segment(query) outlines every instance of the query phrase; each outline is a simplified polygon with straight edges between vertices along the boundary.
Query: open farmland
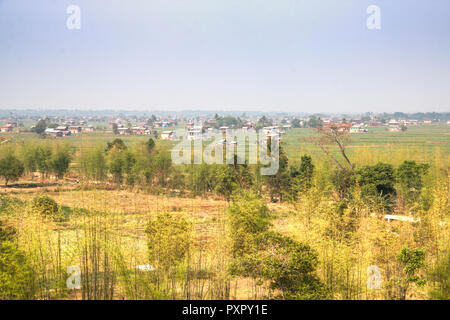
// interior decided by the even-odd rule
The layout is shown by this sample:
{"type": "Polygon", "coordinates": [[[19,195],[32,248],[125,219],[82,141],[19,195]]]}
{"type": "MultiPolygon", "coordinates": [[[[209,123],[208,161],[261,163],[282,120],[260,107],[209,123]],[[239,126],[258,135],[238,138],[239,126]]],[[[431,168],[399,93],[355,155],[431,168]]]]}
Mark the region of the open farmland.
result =
{"type": "MultiPolygon", "coordinates": [[[[248,167],[248,173],[236,172],[244,179],[252,178],[240,186],[238,181],[228,186],[226,180],[214,181],[226,173],[219,167],[173,165],[151,166],[151,180],[137,174],[130,180],[134,171],[124,171],[120,181],[114,179],[114,171],[104,171],[105,176],[93,178],[85,168],[85,155],[94,152],[103,156],[106,168],[111,167],[120,152],[108,153],[104,147],[116,137],[110,133],[90,133],[53,140],[39,138],[31,133],[1,135],[8,141],[1,146],[2,155],[12,153],[25,162],[30,146],[52,150],[67,150],[71,155],[71,164],[63,179],[51,174],[29,172],[13,183],[0,187],[0,217],[17,230],[18,245],[27,257],[36,275],[36,285],[33,296],[43,299],[255,299],[279,297],[280,289],[272,289],[269,278],[262,278],[248,273],[234,274],[229,271],[236,262],[232,250],[236,240],[232,219],[234,210],[270,212],[268,230],[308,246],[318,254],[315,276],[327,289],[326,298],[343,299],[427,299],[438,285],[432,280],[421,286],[411,285],[400,297],[394,280],[396,275],[387,275],[382,290],[374,291],[367,288],[367,268],[375,263],[381,265],[382,270],[402,270],[395,258],[404,247],[420,247],[427,251],[425,261],[432,271],[449,249],[448,208],[449,126],[412,126],[405,132],[391,133],[382,128],[370,128],[369,133],[349,134],[346,146],[348,156],[357,168],[368,168],[380,162],[399,167],[405,160],[429,164],[429,169],[423,179],[423,190],[416,203],[408,204],[401,194],[401,184],[395,185],[399,192],[388,206],[375,197],[369,199],[359,184],[351,188],[351,196],[340,195],[332,181],[333,163],[307,138],[317,136],[317,131],[306,128],[288,130],[282,138],[282,147],[292,168],[304,161],[304,155],[311,155],[314,171],[308,187],[295,191],[293,182],[288,192],[296,198],[286,198],[284,191],[271,202],[273,184],[259,177],[257,168],[248,167]],[[185,223],[189,237],[186,255],[176,261],[167,256],[173,265],[165,268],[160,260],[148,259],[151,249],[148,226],[165,217],[185,223]],[[68,266],[78,266],[84,276],[80,290],[68,290],[66,284],[68,266]],[[58,207],[53,216],[45,216],[36,209],[36,199],[53,199],[58,207]],[[387,222],[384,218],[386,213],[412,217],[421,223],[387,222]],[[156,272],[138,268],[152,264],[158,266],[156,272]]],[[[144,136],[125,136],[122,140],[130,154],[135,156],[136,164],[162,161],[164,154],[177,142],[158,140],[154,151],[141,160],[140,155],[149,138],[144,136]]],[[[421,271],[420,276],[432,279],[431,271],[421,271]]],[[[162,235],[161,241],[168,241],[158,251],[170,246],[170,240],[162,235]]]]}

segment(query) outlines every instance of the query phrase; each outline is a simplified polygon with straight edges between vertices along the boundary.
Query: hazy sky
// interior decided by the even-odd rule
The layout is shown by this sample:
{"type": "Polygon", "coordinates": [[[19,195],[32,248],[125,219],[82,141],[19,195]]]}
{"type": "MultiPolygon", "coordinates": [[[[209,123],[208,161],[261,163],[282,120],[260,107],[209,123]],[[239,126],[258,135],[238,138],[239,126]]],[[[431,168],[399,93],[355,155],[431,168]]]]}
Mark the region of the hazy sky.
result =
{"type": "Polygon", "coordinates": [[[199,109],[204,110],[250,110],[300,112],[421,111],[450,111],[450,0],[171,0],[0,0],[0,108],[156,109],[161,110],[199,109]],[[71,3],[81,7],[81,30],[70,30],[66,28],[67,8],[71,3]],[[381,8],[381,30],[367,30],[367,7],[373,4],[381,8]]]}

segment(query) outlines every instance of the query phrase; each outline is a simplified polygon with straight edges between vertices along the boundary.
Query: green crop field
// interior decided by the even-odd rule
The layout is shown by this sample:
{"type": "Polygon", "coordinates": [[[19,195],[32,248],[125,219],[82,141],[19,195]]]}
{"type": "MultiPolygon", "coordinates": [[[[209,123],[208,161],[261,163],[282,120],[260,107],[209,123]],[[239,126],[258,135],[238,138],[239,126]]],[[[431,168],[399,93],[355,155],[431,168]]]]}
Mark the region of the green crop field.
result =
{"type": "MultiPolygon", "coordinates": [[[[59,138],[44,138],[34,133],[18,133],[0,134],[0,162],[3,168],[0,185],[0,235],[4,224],[13,227],[16,233],[15,246],[28,260],[28,267],[36,273],[36,279],[23,270],[16,277],[13,268],[7,289],[0,289],[7,298],[60,299],[260,299],[276,297],[283,288],[272,290],[279,268],[275,267],[268,276],[260,277],[255,268],[245,272],[231,273],[231,266],[245,267],[249,257],[245,254],[236,260],[233,250],[245,238],[254,255],[249,258],[266,268],[292,260],[292,245],[300,251],[311,250],[311,261],[317,261],[313,277],[324,285],[293,298],[336,299],[406,299],[449,298],[444,285],[433,277],[447,261],[449,240],[448,176],[450,145],[450,126],[412,126],[405,132],[389,132],[383,127],[370,128],[368,133],[348,134],[345,148],[353,169],[341,171],[319,147],[307,139],[316,136],[316,130],[303,128],[288,130],[282,138],[282,148],[286,155],[275,176],[262,176],[257,166],[173,164],[169,150],[178,142],[158,140],[151,148],[147,142],[154,136],[115,135],[111,132],[100,131],[59,138]],[[405,266],[398,262],[398,255],[411,249],[414,254],[426,254],[424,262],[427,268],[418,273],[420,279],[430,279],[425,286],[405,286],[399,283],[405,266]],[[383,288],[377,291],[367,291],[366,269],[375,263],[383,273],[383,288]],[[65,280],[68,266],[80,266],[85,279],[80,290],[67,290],[65,280]],[[261,233],[280,243],[269,249],[251,241],[261,233]],[[419,223],[391,223],[384,218],[386,214],[424,221],[419,223]],[[15,164],[23,163],[23,170],[8,184],[9,171],[4,169],[15,164]],[[149,264],[156,265],[157,273],[137,272],[135,267],[149,264]],[[19,277],[29,292],[13,286],[19,277]],[[294,175],[306,167],[312,175],[294,175]],[[164,260],[155,259],[154,252],[164,253],[164,260]],[[122,139],[110,149],[107,144],[115,139],[122,139]],[[253,225],[264,226],[255,233],[253,225]],[[394,269],[397,274],[389,275],[386,270],[394,269]],[[386,197],[378,188],[390,191],[386,197]]],[[[343,161],[336,146],[331,146],[331,154],[343,161]]],[[[307,289],[297,288],[293,292],[300,294],[307,289]]],[[[243,145],[238,143],[237,150],[242,150],[243,145]]]]}
{"type": "MultiPolygon", "coordinates": [[[[450,152],[450,127],[445,125],[431,125],[427,126],[410,126],[406,132],[389,132],[385,127],[375,127],[369,128],[369,133],[350,133],[347,148],[349,156],[355,159],[356,163],[366,161],[357,161],[363,157],[370,162],[379,161],[394,162],[395,164],[403,158],[413,158],[418,161],[432,161],[437,153],[447,158],[450,152]]],[[[325,157],[318,147],[305,140],[307,138],[315,135],[314,130],[307,128],[289,130],[282,140],[289,159],[293,161],[298,161],[302,154],[311,154],[315,157],[325,157]]]]}

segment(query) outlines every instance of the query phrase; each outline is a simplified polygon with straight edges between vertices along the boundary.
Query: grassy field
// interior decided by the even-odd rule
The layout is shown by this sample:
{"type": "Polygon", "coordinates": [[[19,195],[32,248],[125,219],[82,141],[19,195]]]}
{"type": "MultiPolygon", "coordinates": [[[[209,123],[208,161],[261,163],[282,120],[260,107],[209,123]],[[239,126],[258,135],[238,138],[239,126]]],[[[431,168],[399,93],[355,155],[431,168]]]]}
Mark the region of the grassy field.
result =
{"type": "MultiPolygon", "coordinates": [[[[253,279],[242,277],[230,279],[228,272],[230,237],[227,222],[227,209],[230,205],[221,196],[212,194],[207,197],[174,197],[165,192],[160,195],[150,194],[136,187],[100,186],[76,184],[71,180],[59,181],[44,179],[40,185],[27,176],[8,188],[0,184],[0,216],[6,219],[19,230],[19,245],[32,259],[40,279],[39,299],[86,299],[80,291],[66,291],[64,281],[60,283],[56,279],[66,277],[65,268],[71,265],[81,265],[88,274],[100,272],[116,276],[111,284],[101,277],[100,291],[93,291],[94,298],[135,299],[181,298],[206,299],[223,298],[226,291],[229,299],[250,299],[266,297],[268,289],[253,279]],[[173,285],[172,290],[149,288],[149,275],[137,272],[135,266],[148,264],[148,251],[145,230],[149,222],[163,213],[185,218],[191,226],[193,241],[187,266],[175,276],[180,285],[173,285]],[[31,203],[35,197],[44,195],[52,198],[60,205],[64,218],[60,221],[44,220],[31,211],[31,203]],[[114,287],[112,296],[105,293],[106,288],[114,287]],[[191,280],[186,280],[190,273],[195,274],[191,280]]],[[[389,224],[372,212],[357,207],[360,217],[358,228],[350,240],[337,241],[326,236],[330,229],[339,225],[335,204],[320,182],[329,173],[331,165],[317,147],[304,139],[315,134],[311,129],[292,129],[283,138],[283,144],[291,164],[298,161],[303,154],[311,154],[317,167],[315,187],[294,203],[266,203],[274,218],[271,229],[309,245],[318,252],[318,276],[333,290],[335,299],[386,299],[387,292],[368,290],[366,286],[366,270],[381,253],[388,264],[405,244],[423,243],[432,254],[426,259],[431,267],[437,263],[437,254],[448,249],[449,233],[447,224],[441,223],[448,218],[448,175],[450,143],[448,126],[421,126],[409,128],[407,132],[391,133],[382,128],[371,128],[369,133],[351,134],[347,147],[351,160],[358,165],[374,164],[381,161],[397,165],[406,160],[431,163],[432,174],[427,181],[428,192],[435,194],[427,224],[389,224]],[[385,243],[380,252],[379,242],[385,243]]],[[[58,139],[78,151],[100,145],[103,147],[115,137],[111,134],[92,133],[58,139]]],[[[10,141],[43,142],[36,134],[0,135],[10,141]]],[[[427,299],[430,287],[417,287],[408,294],[408,299],[427,299]]],[[[129,147],[147,141],[149,136],[120,136],[129,147]]],[[[169,147],[176,142],[159,141],[158,144],[169,147]]]]}
{"type": "MultiPolygon", "coordinates": [[[[368,133],[357,133],[349,134],[349,139],[347,148],[350,155],[356,155],[362,151],[370,151],[370,154],[374,154],[379,155],[380,162],[384,159],[391,161],[403,157],[396,154],[400,148],[404,153],[406,150],[408,157],[419,161],[432,160],[435,153],[438,152],[448,156],[450,153],[450,126],[444,125],[429,125],[425,126],[410,126],[406,132],[388,132],[385,127],[370,127],[368,133]]],[[[315,136],[314,130],[307,128],[296,128],[288,131],[282,139],[283,145],[287,153],[288,157],[291,161],[298,161],[302,154],[312,154],[315,158],[323,157],[318,147],[317,147],[304,139],[315,136]]],[[[99,145],[103,145],[117,137],[111,133],[97,132],[64,137],[62,141],[77,148],[88,148],[99,145]]],[[[0,134],[0,137],[14,140],[33,141],[37,141],[42,140],[32,133],[23,133],[19,134],[0,134]]],[[[148,140],[149,136],[141,136],[131,135],[129,136],[119,136],[126,144],[131,146],[140,142],[144,142],[148,140]]],[[[160,145],[169,147],[174,146],[176,142],[159,140],[160,145]]]]}
{"type": "MultiPolygon", "coordinates": [[[[365,153],[370,156],[376,156],[369,162],[379,161],[383,161],[396,164],[403,158],[407,158],[419,161],[431,161],[437,152],[447,156],[450,154],[450,126],[417,126],[409,127],[406,132],[389,132],[383,127],[375,127],[369,128],[369,133],[357,133],[349,134],[350,139],[347,146],[349,154],[352,158],[359,158],[359,153],[365,153]],[[400,150],[408,154],[398,154],[400,150]]],[[[294,161],[299,159],[302,154],[311,154],[316,157],[324,157],[318,148],[304,140],[308,137],[314,136],[314,131],[306,128],[304,129],[294,129],[288,132],[282,141],[286,144],[285,148],[289,159],[294,161]]]]}

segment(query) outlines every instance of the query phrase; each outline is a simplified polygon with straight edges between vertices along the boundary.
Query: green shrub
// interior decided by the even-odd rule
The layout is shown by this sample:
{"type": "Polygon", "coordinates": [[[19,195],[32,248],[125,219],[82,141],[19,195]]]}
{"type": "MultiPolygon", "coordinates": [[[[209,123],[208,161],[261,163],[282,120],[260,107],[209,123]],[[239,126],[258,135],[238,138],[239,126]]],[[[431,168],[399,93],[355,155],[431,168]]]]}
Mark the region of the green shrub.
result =
{"type": "Polygon", "coordinates": [[[54,217],[58,215],[59,211],[59,205],[51,198],[47,196],[43,196],[41,197],[37,197],[33,199],[32,205],[32,209],[36,212],[45,217],[54,217]]]}
{"type": "Polygon", "coordinates": [[[33,299],[35,292],[35,282],[34,273],[25,256],[19,249],[15,240],[16,230],[10,226],[5,226],[1,220],[0,223],[0,300],[33,299]]]}
{"type": "Polygon", "coordinates": [[[0,175],[5,181],[5,185],[8,185],[8,182],[13,181],[17,181],[22,175],[24,171],[24,166],[22,162],[15,157],[11,155],[8,155],[8,156],[0,160],[0,175]]]}

